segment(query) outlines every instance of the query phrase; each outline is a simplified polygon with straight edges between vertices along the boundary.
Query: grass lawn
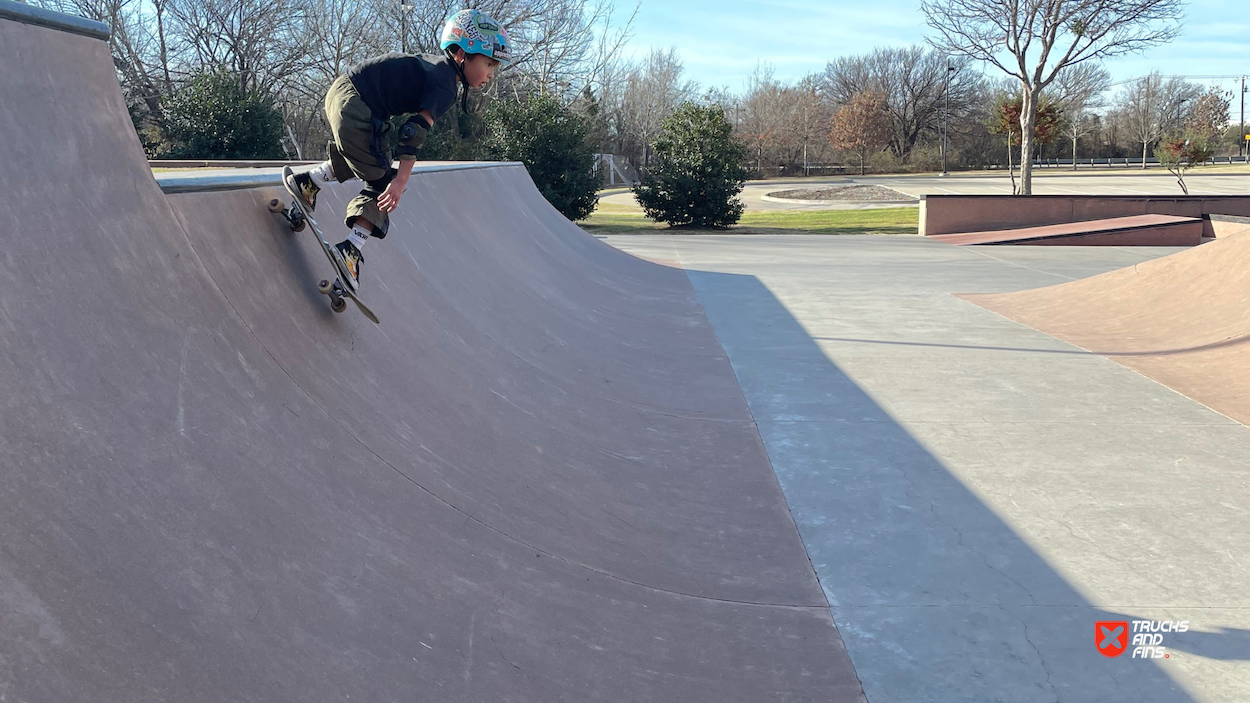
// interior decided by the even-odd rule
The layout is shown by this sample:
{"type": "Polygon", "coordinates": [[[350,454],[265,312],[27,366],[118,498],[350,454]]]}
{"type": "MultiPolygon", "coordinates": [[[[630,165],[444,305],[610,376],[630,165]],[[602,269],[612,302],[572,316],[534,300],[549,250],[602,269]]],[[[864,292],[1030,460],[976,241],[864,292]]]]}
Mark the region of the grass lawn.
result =
{"type": "Polygon", "coordinates": [[[666,225],[650,222],[637,208],[601,202],[595,212],[587,219],[577,223],[590,234],[652,234],[667,233],[677,235],[720,234],[918,234],[918,207],[908,207],[862,210],[807,210],[749,211],[744,213],[738,224],[726,230],[695,228],[670,228],[666,225]]]}

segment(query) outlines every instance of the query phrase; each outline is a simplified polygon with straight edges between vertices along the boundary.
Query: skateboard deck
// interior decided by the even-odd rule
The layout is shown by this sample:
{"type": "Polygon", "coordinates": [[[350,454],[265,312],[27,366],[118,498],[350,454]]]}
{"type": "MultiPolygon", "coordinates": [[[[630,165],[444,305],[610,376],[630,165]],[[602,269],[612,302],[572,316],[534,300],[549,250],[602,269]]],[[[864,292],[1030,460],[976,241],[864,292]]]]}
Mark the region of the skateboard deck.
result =
{"type": "Polygon", "coordinates": [[[330,297],[332,309],[336,312],[341,312],[346,309],[345,299],[350,299],[368,319],[378,325],[379,319],[373,312],[344,281],[349,280],[348,273],[344,271],[333,247],[326,239],[315,219],[306,207],[302,197],[290,187],[289,180],[294,175],[290,166],[284,166],[282,174],[283,187],[291,197],[293,203],[287,208],[277,199],[271,200],[269,206],[270,211],[281,213],[294,231],[303,230],[305,223],[309,225],[336,273],[336,278],[333,282],[324,279],[318,283],[318,291],[330,297]]]}

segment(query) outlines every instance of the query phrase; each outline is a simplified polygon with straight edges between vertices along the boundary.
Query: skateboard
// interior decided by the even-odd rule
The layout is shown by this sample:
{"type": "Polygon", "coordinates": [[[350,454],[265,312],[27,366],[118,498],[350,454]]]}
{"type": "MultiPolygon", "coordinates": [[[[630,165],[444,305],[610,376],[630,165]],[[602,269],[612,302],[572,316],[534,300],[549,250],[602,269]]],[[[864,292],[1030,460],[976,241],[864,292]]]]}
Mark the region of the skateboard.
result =
{"type": "Polygon", "coordinates": [[[298,232],[303,230],[309,225],[338,276],[332,281],[323,278],[317,286],[319,292],[329,297],[332,311],[340,313],[345,312],[347,299],[352,300],[364,315],[374,323],[379,325],[379,319],[358,296],[354,291],[342,282],[348,279],[347,272],[343,270],[332,245],[328,243],[312,215],[308,212],[301,196],[294,192],[288,184],[288,179],[293,176],[293,172],[289,166],[284,166],[282,175],[283,184],[292,200],[291,206],[285,206],[281,200],[276,198],[270,200],[268,207],[271,212],[281,214],[293,231],[298,232]]]}

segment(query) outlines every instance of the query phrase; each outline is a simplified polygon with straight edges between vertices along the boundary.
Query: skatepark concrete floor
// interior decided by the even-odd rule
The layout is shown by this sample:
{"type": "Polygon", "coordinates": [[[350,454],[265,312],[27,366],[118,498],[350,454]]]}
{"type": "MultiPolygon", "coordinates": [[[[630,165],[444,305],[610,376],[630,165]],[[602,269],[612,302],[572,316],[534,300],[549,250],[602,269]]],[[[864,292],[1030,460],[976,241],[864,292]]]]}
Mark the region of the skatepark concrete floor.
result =
{"type": "Polygon", "coordinates": [[[631,254],[684,267],[735,370],[867,696],[872,703],[972,701],[1244,701],[1250,688],[1250,536],[1243,521],[1250,504],[1250,429],[1124,367],[954,297],[953,293],[1014,291],[1079,279],[1173,253],[1167,248],[1069,247],[955,247],[909,237],[608,237],[602,239],[631,254]],[[1190,632],[1167,636],[1164,659],[1105,658],[1089,642],[1095,620],[1189,620],[1190,632]]]}

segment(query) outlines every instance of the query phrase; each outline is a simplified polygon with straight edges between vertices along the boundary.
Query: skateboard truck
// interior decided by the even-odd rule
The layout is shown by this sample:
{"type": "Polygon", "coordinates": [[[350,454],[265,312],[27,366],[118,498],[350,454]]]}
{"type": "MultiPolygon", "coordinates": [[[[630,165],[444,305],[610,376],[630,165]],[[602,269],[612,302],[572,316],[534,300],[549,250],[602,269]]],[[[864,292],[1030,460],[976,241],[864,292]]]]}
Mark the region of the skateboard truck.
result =
{"type": "Polygon", "coordinates": [[[272,213],[280,213],[288,223],[293,231],[298,232],[302,231],[306,228],[307,221],[304,215],[293,202],[289,207],[285,206],[280,199],[274,198],[269,201],[268,208],[272,213]]]}
{"type": "Polygon", "coordinates": [[[327,279],[322,279],[317,286],[319,292],[326,295],[330,298],[332,312],[341,313],[345,311],[347,307],[345,297],[348,295],[342,286],[341,282],[337,279],[332,282],[327,279]]]}

